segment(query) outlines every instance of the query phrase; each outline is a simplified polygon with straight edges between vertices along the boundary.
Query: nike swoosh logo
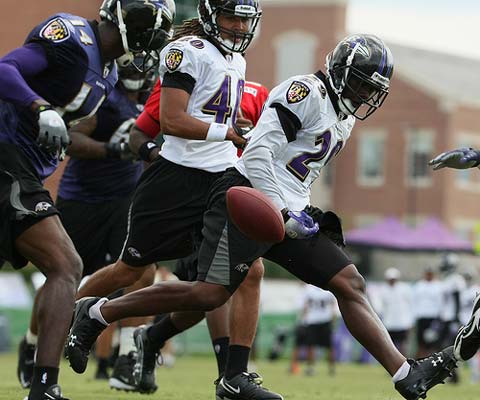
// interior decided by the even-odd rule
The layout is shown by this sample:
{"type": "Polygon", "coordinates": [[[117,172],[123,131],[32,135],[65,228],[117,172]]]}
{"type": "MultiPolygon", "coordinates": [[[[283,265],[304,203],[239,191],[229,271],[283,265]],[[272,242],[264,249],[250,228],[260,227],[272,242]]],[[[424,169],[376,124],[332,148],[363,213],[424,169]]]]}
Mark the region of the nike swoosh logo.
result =
{"type": "Polygon", "coordinates": [[[235,394],[239,394],[240,393],[240,389],[239,387],[235,388],[230,385],[222,380],[222,386],[228,391],[235,394]]]}

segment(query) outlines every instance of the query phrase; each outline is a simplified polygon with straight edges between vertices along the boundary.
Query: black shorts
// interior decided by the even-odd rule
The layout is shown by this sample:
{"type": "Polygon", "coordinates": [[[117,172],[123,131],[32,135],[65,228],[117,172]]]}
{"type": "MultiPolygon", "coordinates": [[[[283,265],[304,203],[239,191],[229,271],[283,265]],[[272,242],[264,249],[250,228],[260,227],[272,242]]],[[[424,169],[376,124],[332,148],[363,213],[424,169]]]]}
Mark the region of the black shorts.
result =
{"type": "Polygon", "coordinates": [[[408,330],[389,330],[388,332],[391,338],[394,343],[400,343],[405,341],[408,337],[408,330]]]}
{"type": "Polygon", "coordinates": [[[318,287],[325,288],[332,277],[352,262],[345,252],[330,239],[320,232],[311,239],[300,240],[286,239],[278,244],[261,243],[250,240],[239,231],[230,220],[226,208],[226,191],[233,186],[251,186],[250,182],[235,169],[231,168],[214,184],[209,198],[208,209],[204,216],[203,239],[200,249],[198,268],[198,280],[223,285],[232,293],[236,290],[246,276],[250,264],[257,258],[262,256],[278,264],[303,281],[314,285],[318,287]]]}
{"type": "Polygon", "coordinates": [[[188,281],[192,282],[197,280],[198,271],[197,266],[198,268],[198,252],[196,251],[189,256],[177,260],[175,267],[174,274],[179,280],[184,281],[188,281]]]}
{"type": "Polygon", "coordinates": [[[159,261],[164,261],[181,258],[189,255],[196,249],[196,245],[199,241],[199,233],[201,229],[203,214],[206,208],[208,195],[213,184],[223,173],[214,173],[178,165],[159,156],[142,175],[135,191],[130,212],[127,239],[121,255],[122,261],[132,266],[142,266],[159,261]]]}
{"type": "Polygon", "coordinates": [[[56,204],[57,208],[60,212],[62,222],[84,264],[83,276],[90,275],[100,268],[118,259],[124,244],[127,231],[128,214],[131,198],[128,196],[123,198],[101,203],[88,203],[58,198],[56,204]]]}
{"type": "Polygon", "coordinates": [[[23,232],[43,219],[50,216],[58,214],[58,210],[56,209],[48,191],[44,187],[33,165],[17,146],[6,143],[0,143],[0,217],[1,221],[0,228],[0,258],[9,261],[16,269],[24,267],[28,262],[16,249],[15,241],[23,232]]]}
{"type": "Polygon", "coordinates": [[[310,324],[297,327],[296,332],[296,342],[297,346],[314,346],[324,348],[331,348],[332,326],[331,322],[325,322],[327,323],[310,324]]]}
{"type": "Polygon", "coordinates": [[[438,319],[434,318],[421,318],[417,320],[416,329],[416,334],[417,344],[425,348],[435,348],[439,340],[441,327],[441,323],[438,319]]]}

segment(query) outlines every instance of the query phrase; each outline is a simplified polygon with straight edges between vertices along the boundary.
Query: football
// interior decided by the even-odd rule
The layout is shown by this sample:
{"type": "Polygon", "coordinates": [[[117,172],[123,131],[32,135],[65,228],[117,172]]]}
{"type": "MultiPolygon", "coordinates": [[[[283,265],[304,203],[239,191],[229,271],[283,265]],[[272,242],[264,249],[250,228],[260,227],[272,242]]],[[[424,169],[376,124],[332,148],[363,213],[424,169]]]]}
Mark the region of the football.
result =
{"type": "Polygon", "coordinates": [[[285,233],[284,221],[280,211],[278,210],[268,196],[253,188],[240,186],[236,186],[230,188],[227,192],[226,197],[228,213],[235,226],[246,236],[251,239],[256,241],[263,242],[278,243],[284,239],[285,233]]]}

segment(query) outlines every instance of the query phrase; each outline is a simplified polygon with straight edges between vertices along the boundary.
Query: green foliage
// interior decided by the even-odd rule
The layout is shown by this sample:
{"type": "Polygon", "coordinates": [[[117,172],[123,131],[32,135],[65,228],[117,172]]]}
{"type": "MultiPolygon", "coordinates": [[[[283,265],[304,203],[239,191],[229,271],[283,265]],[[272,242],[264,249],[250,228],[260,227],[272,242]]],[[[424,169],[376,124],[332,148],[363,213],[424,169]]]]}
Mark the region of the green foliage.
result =
{"type": "MultiPolygon", "coordinates": [[[[333,400],[402,400],[401,396],[395,392],[389,376],[378,366],[364,366],[348,364],[338,365],[336,377],[328,376],[324,361],[318,364],[317,375],[310,377],[302,375],[292,376],[287,373],[288,366],[286,361],[271,363],[262,361],[257,364],[265,382],[265,386],[280,393],[288,400],[324,399],[333,400]]],[[[213,382],[216,377],[216,365],[213,356],[209,358],[180,357],[173,369],[162,368],[157,371],[159,390],[152,398],[158,399],[179,400],[193,399],[198,400],[211,400],[214,396],[214,387],[213,382]]],[[[75,375],[65,362],[62,366],[60,381],[65,396],[74,400],[107,400],[146,399],[144,395],[119,392],[110,389],[106,381],[96,381],[92,380],[95,365],[93,361],[84,375],[75,375]]],[[[16,360],[14,354],[0,355],[0,379],[2,386],[0,393],[0,400],[22,399],[27,393],[19,385],[15,376],[16,360]]],[[[466,382],[467,374],[463,373],[464,382],[458,386],[450,385],[441,385],[430,392],[427,398],[433,400],[449,400],[453,399],[470,400],[478,400],[478,387],[466,382]]]]}

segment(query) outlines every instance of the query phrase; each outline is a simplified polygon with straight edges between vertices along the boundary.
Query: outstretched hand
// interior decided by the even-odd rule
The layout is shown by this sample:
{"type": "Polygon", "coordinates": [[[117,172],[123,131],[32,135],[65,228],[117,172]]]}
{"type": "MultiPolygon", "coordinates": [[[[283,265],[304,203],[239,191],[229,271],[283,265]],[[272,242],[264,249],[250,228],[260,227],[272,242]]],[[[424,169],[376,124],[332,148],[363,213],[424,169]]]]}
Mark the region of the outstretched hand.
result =
{"type": "Polygon", "coordinates": [[[476,167],[480,164],[480,151],[475,150],[471,148],[461,148],[442,153],[437,156],[429,161],[429,165],[433,167],[434,170],[445,168],[445,167],[457,169],[466,169],[476,167]]]}

